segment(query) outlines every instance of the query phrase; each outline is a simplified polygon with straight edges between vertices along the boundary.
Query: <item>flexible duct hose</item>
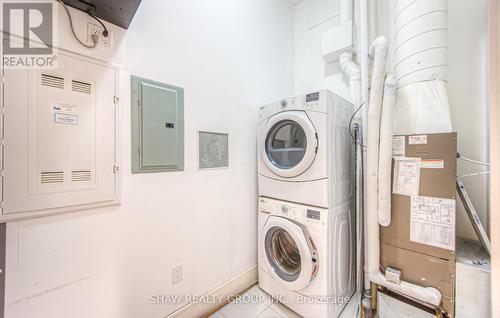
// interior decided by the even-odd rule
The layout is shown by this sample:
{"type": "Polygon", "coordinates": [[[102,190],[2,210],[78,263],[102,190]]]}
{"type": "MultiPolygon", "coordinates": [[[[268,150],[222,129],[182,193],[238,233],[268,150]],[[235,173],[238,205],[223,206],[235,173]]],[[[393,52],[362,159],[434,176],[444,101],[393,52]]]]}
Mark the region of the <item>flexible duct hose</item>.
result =
{"type": "Polygon", "coordinates": [[[381,112],[383,87],[385,78],[388,47],[388,40],[384,37],[378,37],[373,44],[370,50],[370,56],[374,58],[370,100],[368,113],[367,154],[367,182],[366,189],[367,193],[366,230],[366,242],[365,246],[366,258],[366,268],[368,272],[375,272],[379,270],[379,258],[380,252],[379,239],[378,214],[378,169],[380,129],[380,118],[381,112]]]}
{"type": "Polygon", "coordinates": [[[448,34],[447,23],[447,0],[397,0],[395,4],[394,36],[395,40],[394,58],[395,62],[395,72],[398,83],[398,90],[394,115],[394,134],[402,135],[413,134],[443,133],[452,131],[451,117],[447,89],[447,59],[448,47],[447,38],[448,34]]]}
{"type": "MultiPolygon", "coordinates": [[[[370,281],[376,284],[384,286],[391,290],[433,305],[438,307],[442,297],[440,292],[436,289],[431,287],[423,287],[403,281],[399,284],[389,282],[386,278],[380,271],[380,244],[378,214],[378,174],[380,131],[380,121],[382,102],[382,95],[385,76],[385,70],[387,58],[387,40],[383,37],[379,37],[375,41],[370,51],[370,56],[374,58],[374,64],[369,108],[368,125],[368,144],[367,185],[368,197],[366,217],[366,242],[365,246],[366,258],[366,275],[370,281]]],[[[389,90],[395,83],[389,76],[389,90]]],[[[385,101],[384,106],[387,102],[391,103],[390,99],[385,101]]]]}
{"type": "Polygon", "coordinates": [[[391,222],[391,199],[392,195],[391,182],[392,158],[392,153],[393,125],[392,125],[397,81],[394,74],[388,74],[385,81],[380,129],[379,171],[378,188],[378,221],[381,226],[388,226],[391,222]]]}
{"type": "Polygon", "coordinates": [[[395,47],[394,51],[395,65],[395,71],[398,82],[398,88],[413,83],[434,80],[447,81],[447,54],[448,50],[447,37],[448,33],[447,24],[447,0],[397,0],[395,6],[395,47]]]}

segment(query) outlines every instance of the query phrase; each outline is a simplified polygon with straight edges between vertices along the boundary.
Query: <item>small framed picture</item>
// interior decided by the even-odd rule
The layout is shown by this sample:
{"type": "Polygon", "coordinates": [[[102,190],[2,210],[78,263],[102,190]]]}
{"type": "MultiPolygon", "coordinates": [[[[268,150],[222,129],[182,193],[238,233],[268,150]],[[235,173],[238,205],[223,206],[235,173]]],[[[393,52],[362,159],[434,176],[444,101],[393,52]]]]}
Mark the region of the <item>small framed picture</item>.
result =
{"type": "Polygon", "coordinates": [[[206,169],[229,168],[229,162],[228,133],[220,133],[204,131],[199,131],[199,137],[198,135],[199,145],[199,169],[206,169]]]}

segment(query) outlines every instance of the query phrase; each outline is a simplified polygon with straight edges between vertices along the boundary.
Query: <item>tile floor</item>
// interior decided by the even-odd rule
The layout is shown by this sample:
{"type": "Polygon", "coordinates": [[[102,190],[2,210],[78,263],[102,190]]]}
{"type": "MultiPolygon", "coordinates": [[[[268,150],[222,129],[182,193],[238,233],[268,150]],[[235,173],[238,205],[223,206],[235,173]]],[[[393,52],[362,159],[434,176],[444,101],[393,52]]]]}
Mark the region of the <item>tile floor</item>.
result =
{"type": "MultiPolygon", "coordinates": [[[[258,287],[256,284],[244,294],[241,297],[241,302],[236,301],[227,305],[209,317],[210,318],[300,318],[301,316],[279,303],[273,302],[272,298],[258,287]]],[[[352,301],[342,313],[341,318],[354,317],[355,306],[351,305],[355,301],[352,301]]]]}

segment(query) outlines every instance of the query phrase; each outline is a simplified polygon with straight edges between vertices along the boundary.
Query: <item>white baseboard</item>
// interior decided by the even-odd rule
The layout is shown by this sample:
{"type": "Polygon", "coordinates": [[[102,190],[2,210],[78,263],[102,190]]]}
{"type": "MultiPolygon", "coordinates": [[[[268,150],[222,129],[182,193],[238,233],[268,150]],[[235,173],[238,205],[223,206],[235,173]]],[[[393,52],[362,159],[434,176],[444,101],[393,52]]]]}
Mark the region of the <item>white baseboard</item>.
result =
{"type": "Polygon", "coordinates": [[[165,318],[194,318],[205,317],[213,312],[227,303],[227,301],[231,296],[235,296],[241,293],[256,283],[258,274],[257,265],[255,265],[239,274],[235,277],[205,294],[206,298],[215,299],[220,299],[223,301],[211,303],[191,303],[184,306],[169,315],[165,316],[165,318]]]}

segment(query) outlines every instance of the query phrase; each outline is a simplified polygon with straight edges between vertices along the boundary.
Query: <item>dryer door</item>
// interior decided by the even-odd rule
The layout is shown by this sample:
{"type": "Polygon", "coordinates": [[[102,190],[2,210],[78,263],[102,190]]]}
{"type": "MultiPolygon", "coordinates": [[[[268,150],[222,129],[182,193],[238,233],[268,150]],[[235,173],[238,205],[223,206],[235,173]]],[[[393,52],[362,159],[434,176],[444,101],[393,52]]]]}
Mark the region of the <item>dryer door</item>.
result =
{"type": "Polygon", "coordinates": [[[287,178],[295,177],[305,172],[312,164],[316,156],[318,144],[317,132],[311,121],[304,111],[286,111],[272,116],[269,120],[260,138],[260,147],[259,151],[266,166],[274,173],[279,176],[287,178]]]}
{"type": "Polygon", "coordinates": [[[287,288],[294,291],[299,291],[305,288],[309,284],[316,274],[318,265],[317,252],[306,229],[292,221],[282,217],[275,216],[271,216],[268,220],[262,232],[260,240],[261,247],[265,252],[267,264],[274,278],[287,288]]]}

